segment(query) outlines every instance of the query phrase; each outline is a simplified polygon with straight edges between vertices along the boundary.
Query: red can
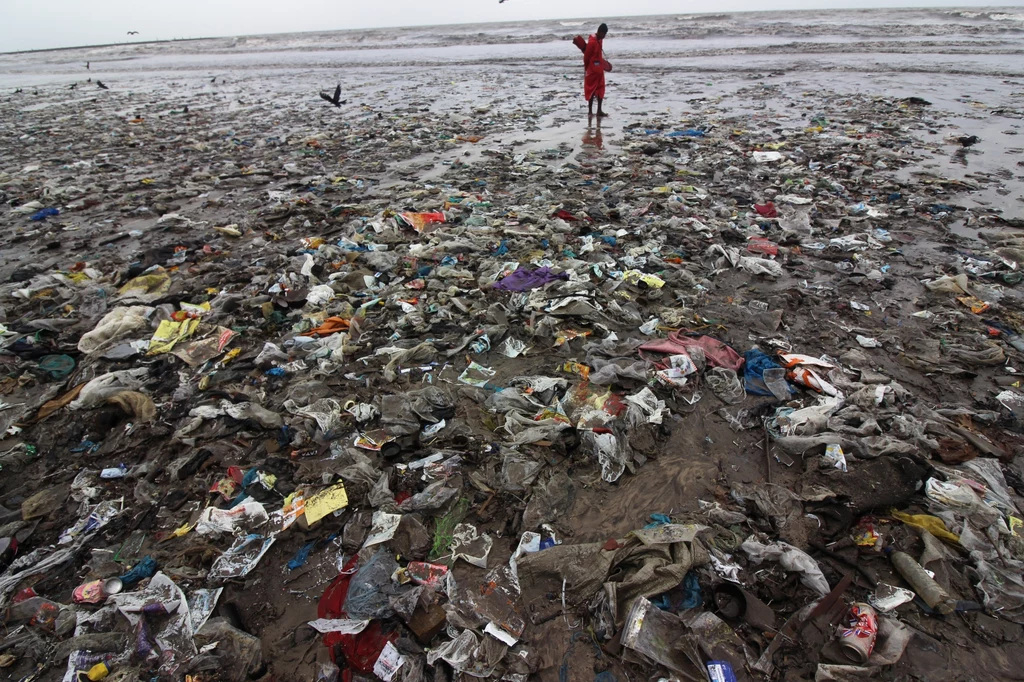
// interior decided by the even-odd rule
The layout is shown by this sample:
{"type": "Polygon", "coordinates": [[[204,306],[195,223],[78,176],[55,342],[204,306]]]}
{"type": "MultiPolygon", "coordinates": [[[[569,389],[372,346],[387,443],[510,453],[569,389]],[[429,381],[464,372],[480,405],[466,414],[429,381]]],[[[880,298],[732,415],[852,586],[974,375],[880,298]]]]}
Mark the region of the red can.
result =
{"type": "Polygon", "coordinates": [[[855,603],[851,607],[845,626],[840,628],[838,634],[840,641],[840,646],[846,656],[853,662],[859,664],[866,663],[874,648],[878,632],[877,615],[872,607],[864,603],[855,603]]]}

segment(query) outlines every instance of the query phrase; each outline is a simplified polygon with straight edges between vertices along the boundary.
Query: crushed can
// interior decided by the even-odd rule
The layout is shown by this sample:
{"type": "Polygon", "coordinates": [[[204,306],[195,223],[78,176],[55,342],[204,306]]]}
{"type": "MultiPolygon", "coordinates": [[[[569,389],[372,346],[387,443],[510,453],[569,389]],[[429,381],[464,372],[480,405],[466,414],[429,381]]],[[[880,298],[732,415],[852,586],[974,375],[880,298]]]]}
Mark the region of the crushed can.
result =
{"type": "Polygon", "coordinates": [[[839,627],[838,634],[840,647],[848,659],[857,664],[862,664],[866,663],[874,648],[878,632],[877,615],[874,609],[866,603],[854,603],[851,607],[844,627],[839,627]]]}
{"type": "Polygon", "coordinates": [[[106,600],[109,596],[120,593],[123,589],[123,583],[120,578],[111,578],[106,580],[97,580],[82,584],[73,590],[73,600],[77,603],[97,604],[106,600]]]}

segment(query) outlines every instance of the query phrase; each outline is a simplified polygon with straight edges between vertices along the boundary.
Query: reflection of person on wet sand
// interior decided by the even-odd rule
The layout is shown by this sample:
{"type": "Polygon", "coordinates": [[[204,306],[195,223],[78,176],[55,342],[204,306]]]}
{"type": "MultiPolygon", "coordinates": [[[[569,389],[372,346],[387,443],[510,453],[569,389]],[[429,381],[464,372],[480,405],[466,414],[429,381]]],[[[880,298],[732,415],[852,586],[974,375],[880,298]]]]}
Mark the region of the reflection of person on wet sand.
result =
{"type": "Polygon", "coordinates": [[[595,130],[589,124],[583,136],[582,141],[582,146],[592,146],[599,150],[603,150],[603,138],[600,123],[600,119],[598,119],[598,123],[595,130]]]}
{"type": "Polygon", "coordinates": [[[611,71],[611,64],[606,61],[603,56],[603,40],[608,31],[607,24],[601,23],[596,34],[590,36],[584,51],[585,77],[584,85],[585,95],[588,101],[588,117],[593,116],[593,109],[594,99],[597,98],[597,114],[598,118],[606,116],[602,108],[602,104],[605,94],[605,71],[611,71]]]}

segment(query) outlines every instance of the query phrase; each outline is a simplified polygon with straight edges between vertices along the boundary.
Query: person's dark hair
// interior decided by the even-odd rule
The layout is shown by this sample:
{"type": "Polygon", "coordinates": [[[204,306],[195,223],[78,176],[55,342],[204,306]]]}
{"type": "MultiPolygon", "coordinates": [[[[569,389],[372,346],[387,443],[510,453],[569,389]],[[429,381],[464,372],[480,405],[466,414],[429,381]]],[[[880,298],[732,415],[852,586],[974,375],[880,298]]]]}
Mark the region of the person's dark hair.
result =
{"type": "Polygon", "coordinates": [[[598,33],[607,33],[608,29],[607,24],[603,23],[598,27],[598,33]]]}

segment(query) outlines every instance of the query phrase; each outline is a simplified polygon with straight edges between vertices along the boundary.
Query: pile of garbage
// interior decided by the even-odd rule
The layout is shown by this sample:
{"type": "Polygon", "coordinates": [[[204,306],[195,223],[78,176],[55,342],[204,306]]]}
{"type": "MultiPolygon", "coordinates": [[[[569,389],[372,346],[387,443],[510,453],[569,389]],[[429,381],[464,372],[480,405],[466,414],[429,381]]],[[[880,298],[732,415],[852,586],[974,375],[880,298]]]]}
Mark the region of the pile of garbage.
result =
{"type": "MultiPolygon", "coordinates": [[[[14,679],[246,679],[525,680],[535,673],[596,680],[890,679],[907,672],[906,651],[933,651],[998,621],[1024,625],[1021,435],[1024,314],[1017,289],[1024,253],[1012,219],[958,207],[950,192],[973,189],[955,181],[900,181],[896,172],[916,164],[914,132],[942,126],[924,100],[826,94],[828,112],[785,124],[711,110],[687,122],[642,116],[624,126],[614,154],[592,141],[578,154],[495,143],[471,162],[453,161],[438,179],[382,183],[374,173],[427,147],[441,152],[487,144],[488,128],[418,107],[362,114],[333,129],[307,124],[280,136],[270,118],[195,106],[155,116],[141,97],[111,90],[107,106],[133,112],[126,118],[88,117],[82,104],[61,119],[5,101],[0,176],[2,235],[0,427],[0,604],[4,605],[0,665],[14,679]],[[578,515],[665,475],[658,462],[706,461],[720,469],[702,495],[629,511],[632,527],[582,529],[578,515]],[[957,220],[985,230],[985,243],[938,247],[957,220]]],[[[488,112],[496,132],[522,128],[525,114],[488,112]]]]}

